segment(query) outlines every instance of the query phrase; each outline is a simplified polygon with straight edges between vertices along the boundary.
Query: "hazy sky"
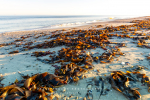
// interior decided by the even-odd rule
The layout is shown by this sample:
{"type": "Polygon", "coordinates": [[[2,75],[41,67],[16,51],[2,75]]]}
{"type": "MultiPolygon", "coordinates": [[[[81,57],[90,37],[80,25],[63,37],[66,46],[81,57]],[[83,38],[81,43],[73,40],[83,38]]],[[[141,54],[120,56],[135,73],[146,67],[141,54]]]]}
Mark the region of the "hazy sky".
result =
{"type": "Polygon", "coordinates": [[[150,0],[0,0],[0,15],[150,15],[150,0]]]}

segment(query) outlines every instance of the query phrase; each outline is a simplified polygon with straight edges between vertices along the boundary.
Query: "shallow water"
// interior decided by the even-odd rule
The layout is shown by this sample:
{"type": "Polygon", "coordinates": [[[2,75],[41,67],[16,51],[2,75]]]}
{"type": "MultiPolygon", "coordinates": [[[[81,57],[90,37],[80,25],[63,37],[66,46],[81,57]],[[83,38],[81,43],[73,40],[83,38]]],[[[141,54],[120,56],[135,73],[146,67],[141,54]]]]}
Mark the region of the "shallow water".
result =
{"type": "Polygon", "coordinates": [[[137,16],[116,16],[106,15],[90,16],[85,16],[81,15],[83,16],[0,16],[0,33],[6,32],[19,31],[28,30],[45,29],[55,28],[64,27],[78,26],[83,25],[90,23],[104,21],[112,20],[117,19],[130,18],[135,17],[139,17],[137,16]]]}

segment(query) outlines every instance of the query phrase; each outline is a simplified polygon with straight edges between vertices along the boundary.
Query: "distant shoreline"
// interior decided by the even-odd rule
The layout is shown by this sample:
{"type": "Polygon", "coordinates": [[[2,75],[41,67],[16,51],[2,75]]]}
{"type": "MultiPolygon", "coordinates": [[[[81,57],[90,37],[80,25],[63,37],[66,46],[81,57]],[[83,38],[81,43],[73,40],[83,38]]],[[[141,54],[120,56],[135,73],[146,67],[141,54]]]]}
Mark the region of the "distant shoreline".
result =
{"type": "Polygon", "coordinates": [[[92,15],[90,16],[0,16],[0,25],[1,29],[0,30],[0,35],[1,33],[12,32],[24,31],[41,30],[58,29],[62,28],[66,28],[70,27],[70,28],[83,26],[99,22],[112,21],[118,19],[132,18],[136,16],[123,16],[119,15],[114,16],[108,15],[104,16],[106,15],[92,16],[92,15]]]}
{"type": "Polygon", "coordinates": [[[10,32],[6,32],[0,33],[0,37],[2,35],[8,34],[6,35],[10,34],[8,35],[17,34],[22,35],[34,33],[47,32],[53,32],[51,31],[66,29],[64,30],[79,29],[86,29],[93,26],[98,25],[102,25],[106,26],[109,25],[107,26],[111,25],[115,26],[116,24],[117,26],[123,24],[132,24],[128,22],[131,22],[129,21],[136,20],[143,20],[150,17],[150,16],[142,16],[144,17],[139,17],[124,19],[118,19],[111,21],[106,21],[98,22],[90,23],[86,25],[77,26],[71,27],[63,27],[48,29],[42,29],[30,30],[16,31],[10,32]]]}

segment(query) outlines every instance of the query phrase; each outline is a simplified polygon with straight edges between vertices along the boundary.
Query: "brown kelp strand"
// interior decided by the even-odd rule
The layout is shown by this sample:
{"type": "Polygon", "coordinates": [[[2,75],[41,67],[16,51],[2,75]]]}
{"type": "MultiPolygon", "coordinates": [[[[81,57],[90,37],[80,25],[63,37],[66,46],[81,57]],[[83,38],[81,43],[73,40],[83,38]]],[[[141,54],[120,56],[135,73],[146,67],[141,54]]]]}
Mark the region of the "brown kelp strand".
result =
{"type": "Polygon", "coordinates": [[[127,98],[130,100],[132,99],[136,99],[137,100],[141,98],[141,95],[139,91],[138,92],[139,87],[134,87],[133,83],[134,85],[134,83],[139,81],[139,77],[141,79],[141,83],[143,84],[147,84],[148,88],[148,93],[149,91],[149,78],[144,74],[139,73],[141,72],[130,71],[132,72],[128,71],[125,73],[121,71],[112,71],[110,77],[109,76],[110,80],[111,81],[109,81],[113,89],[114,89],[120,92],[127,98]]]}
{"type": "Polygon", "coordinates": [[[37,52],[37,51],[32,53],[34,54],[30,56],[34,56],[39,57],[45,56],[50,54],[54,54],[55,52],[54,50],[53,52],[47,51],[41,51],[37,52]]]}

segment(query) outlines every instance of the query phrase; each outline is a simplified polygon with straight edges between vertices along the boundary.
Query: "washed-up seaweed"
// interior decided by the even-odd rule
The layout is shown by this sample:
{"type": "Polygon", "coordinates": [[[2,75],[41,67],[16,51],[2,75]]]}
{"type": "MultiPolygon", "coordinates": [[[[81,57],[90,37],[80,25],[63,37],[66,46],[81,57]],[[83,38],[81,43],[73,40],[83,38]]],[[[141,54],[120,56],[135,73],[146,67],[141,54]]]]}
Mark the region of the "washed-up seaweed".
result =
{"type": "MultiPolygon", "coordinates": [[[[0,98],[5,99],[3,100],[13,99],[17,99],[17,98],[22,100],[25,99],[33,98],[36,99],[40,99],[44,100],[50,98],[51,93],[53,92],[53,88],[67,84],[71,83],[70,82],[70,81],[75,82],[79,81],[79,79],[83,79],[82,73],[85,73],[87,69],[84,69],[83,67],[75,65],[76,64],[71,63],[67,65],[64,65],[61,67],[55,70],[55,74],[51,74],[47,72],[40,74],[36,74],[32,76],[25,80],[17,81],[17,82],[5,87],[1,87],[0,90],[1,90],[0,94],[0,98]]],[[[150,83],[149,78],[145,75],[147,74],[141,74],[140,72],[134,71],[128,71],[125,73],[121,71],[112,71],[109,77],[108,78],[112,88],[118,91],[124,95],[124,96],[130,100],[134,99],[138,99],[142,98],[140,92],[136,89],[140,89],[137,87],[133,87],[132,83],[140,82],[137,80],[141,79],[141,83],[143,84],[147,84],[148,88],[148,93],[150,90],[150,83]]],[[[97,81],[98,83],[98,87],[101,82],[101,87],[100,96],[105,94],[107,90],[104,90],[104,80],[101,76],[99,80],[99,81],[94,79],[96,84],[97,81]]],[[[93,98],[93,96],[91,88],[88,85],[88,88],[86,96],[92,100],[93,98]]]]}
{"type": "Polygon", "coordinates": [[[8,54],[11,54],[19,53],[19,50],[15,50],[17,51],[13,51],[8,54]]]}
{"type": "Polygon", "coordinates": [[[26,99],[30,98],[39,99],[50,98],[46,96],[49,94],[46,92],[53,92],[53,90],[52,88],[66,84],[71,81],[73,82],[77,82],[79,79],[83,79],[84,78],[81,73],[85,73],[86,71],[86,69],[85,69],[80,66],[78,66],[73,63],[70,64],[66,65],[64,65],[58,69],[55,70],[55,74],[50,74],[47,72],[40,74],[36,74],[30,77],[28,76],[25,76],[22,74],[20,74],[24,79],[27,78],[27,79],[26,80],[18,81],[15,82],[11,85],[4,87],[0,88],[1,91],[0,94],[1,95],[0,98],[2,98],[6,100],[11,99],[18,99],[16,98],[23,100],[21,99],[26,99]]]}
{"type": "MultiPolygon", "coordinates": [[[[0,47],[12,45],[16,45],[17,50],[9,52],[9,54],[13,54],[21,52],[30,50],[35,48],[38,49],[52,48],[62,46],[66,46],[57,52],[59,53],[55,55],[50,55],[48,59],[37,58],[37,60],[47,64],[62,63],[61,66],[57,66],[53,65],[55,68],[55,73],[51,74],[47,72],[40,74],[36,74],[31,77],[19,74],[25,79],[20,81],[16,80],[15,82],[8,86],[4,87],[0,87],[0,98],[5,100],[16,99],[22,100],[25,99],[29,100],[32,99],[43,100],[50,99],[49,94],[53,92],[52,88],[57,87],[74,82],[78,82],[79,80],[84,78],[83,74],[93,69],[94,69],[93,62],[100,63],[111,63],[115,57],[120,56],[126,55],[119,49],[122,47],[126,47],[126,44],[124,43],[111,42],[110,39],[114,37],[121,38],[130,38],[134,40],[138,40],[137,45],[139,47],[146,48],[150,48],[150,47],[145,41],[146,39],[150,39],[149,35],[142,33],[140,34],[136,33],[136,31],[145,29],[146,30],[150,29],[150,19],[142,21],[143,20],[135,20],[130,23],[136,23],[131,25],[112,26],[97,30],[96,29],[82,30],[73,30],[69,32],[54,34],[59,31],[52,32],[52,35],[48,34],[40,33],[40,35],[36,35],[32,36],[30,34],[27,36],[21,36],[20,39],[17,39],[13,42],[0,44],[0,47]],[[48,40],[41,43],[34,45],[33,41],[22,43],[28,40],[25,39],[32,37],[36,39],[47,36],[47,35],[51,35],[46,38],[48,40]],[[101,55],[95,56],[88,51],[97,48],[103,49],[105,51],[101,55]],[[114,33],[118,31],[120,33],[114,33]],[[67,61],[67,64],[63,63],[67,61]]],[[[140,77],[142,84],[147,84],[148,88],[148,91],[150,91],[150,84],[149,79],[146,75],[136,71],[143,69],[143,67],[138,67],[133,70],[129,72],[129,71],[125,73],[121,71],[113,71],[109,77],[110,85],[116,90],[120,92],[127,98],[132,100],[141,98],[141,96],[137,89],[131,87],[129,83],[133,82],[137,82],[140,77]]],[[[56,52],[45,51],[47,52],[36,51],[32,53],[32,56],[40,57],[55,53],[56,52]]],[[[104,83],[103,78],[95,82],[98,87],[101,81],[101,88],[100,97],[104,92],[104,83]]],[[[87,95],[93,99],[92,91],[88,89],[87,95]]],[[[1,76],[0,80],[1,82],[3,78],[1,76]]],[[[102,26],[97,26],[98,28],[102,26]]],[[[149,59],[149,57],[146,58],[149,59]]]]}
{"type": "Polygon", "coordinates": [[[37,52],[38,51],[32,53],[34,54],[30,56],[34,56],[39,57],[45,56],[50,54],[54,54],[56,52],[45,51],[47,52],[43,51],[37,52]]]}
{"type": "Polygon", "coordinates": [[[19,81],[18,82],[8,86],[0,88],[1,92],[0,93],[0,98],[5,99],[3,100],[8,100],[12,99],[13,100],[17,99],[22,100],[27,99],[27,100],[32,98],[32,99],[36,100],[34,99],[41,99],[45,100],[45,98],[49,98],[48,94],[47,92],[51,93],[52,92],[53,92],[52,86],[60,85],[64,84],[64,80],[60,79],[61,77],[62,79],[62,76],[58,76],[44,72],[46,73],[38,74],[37,74],[25,80],[19,81]],[[48,97],[46,97],[47,95],[48,97]]]}
{"type": "MultiPolygon", "coordinates": [[[[131,82],[135,83],[138,82],[138,79],[141,78],[141,83],[147,84],[148,88],[149,86],[149,78],[144,74],[139,73],[141,72],[134,72],[134,71],[132,72],[128,71],[125,73],[121,71],[112,71],[111,75],[110,76],[110,83],[112,87],[113,88],[123,94],[127,99],[131,100],[136,99],[136,100],[141,98],[141,94],[140,93],[137,89],[139,89],[138,87],[134,88],[132,87],[131,82]]],[[[149,92],[149,87],[148,90],[149,92]]]]}

